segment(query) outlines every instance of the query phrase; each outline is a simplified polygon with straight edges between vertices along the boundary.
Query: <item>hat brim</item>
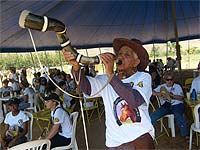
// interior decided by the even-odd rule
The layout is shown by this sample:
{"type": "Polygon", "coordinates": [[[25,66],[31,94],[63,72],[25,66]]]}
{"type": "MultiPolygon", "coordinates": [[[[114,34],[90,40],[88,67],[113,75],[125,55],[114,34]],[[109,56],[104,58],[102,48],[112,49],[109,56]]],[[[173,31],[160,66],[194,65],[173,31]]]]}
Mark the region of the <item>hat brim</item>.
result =
{"type": "Polygon", "coordinates": [[[44,101],[47,101],[51,100],[56,102],[60,102],[61,101],[51,97],[44,97],[44,101]]]}
{"type": "Polygon", "coordinates": [[[115,40],[114,38],[113,45],[114,51],[117,56],[119,52],[119,51],[122,46],[127,46],[131,48],[138,56],[138,57],[140,60],[140,62],[138,66],[137,67],[139,71],[144,71],[146,68],[149,62],[149,56],[145,48],[141,45],[131,40],[130,40],[123,38],[116,38],[115,40]]]}

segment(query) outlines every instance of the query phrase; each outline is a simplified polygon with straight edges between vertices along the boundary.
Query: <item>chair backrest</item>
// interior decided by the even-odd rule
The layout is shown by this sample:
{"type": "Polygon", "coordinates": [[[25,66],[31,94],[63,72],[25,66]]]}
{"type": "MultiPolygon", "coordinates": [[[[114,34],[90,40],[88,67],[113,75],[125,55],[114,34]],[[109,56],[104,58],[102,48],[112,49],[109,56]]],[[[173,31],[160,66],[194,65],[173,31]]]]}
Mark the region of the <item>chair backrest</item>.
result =
{"type": "Polygon", "coordinates": [[[31,141],[21,144],[18,145],[7,149],[10,150],[43,150],[45,146],[45,150],[50,150],[50,146],[51,144],[50,140],[46,139],[41,139],[43,140],[37,140],[31,141]]]}
{"type": "Polygon", "coordinates": [[[73,125],[72,130],[72,136],[70,144],[66,146],[55,147],[52,149],[50,150],[68,150],[66,149],[78,150],[78,145],[77,144],[75,134],[76,136],[76,129],[78,114],[80,113],[76,112],[74,112],[70,114],[70,118],[72,121],[72,127],[73,125]]]}
{"type": "Polygon", "coordinates": [[[184,84],[186,85],[184,86],[191,85],[194,78],[188,78],[186,79],[184,84]]]}
{"type": "Polygon", "coordinates": [[[71,143],[69,144],[71,144],[75,143],[76,139],[75,136],[76,138],[76,130],[78,115],[80,113],[76,112],[74,112],[70,114],[70,118],[72,121],[72,134],[71,143]]]}
{"type": "Polygon", "coordinates": [[[163,100],[157,96],[155,96],[153,98],[155,97],[155,101],[156,99],[155,103],[154,101],[152,102],[150,101],[149,105],[152,112],[157,111],[155,110],[161,106],[161,103],[163,100]]]}
{"type": "Polygon", "coordinates": [[[35,94],[33,93],[31,94],[30,94],[28,98],[30,103],[30,107],[34,107],[34,98],[35,94]]]}
{"type": "Polygon", "coordinates": [[[37,112],[38,100],[37,102],[38,97],[37,93],[32,93],[29,98],[30,104],[30,108],[35,112],[37,112]]]}
{"type": "Polygon", "coordinates": [[[200,114],[199,116],[200,103],[198,104],[194,107],[194,109],[195,123],[196,128],[199,129],[200,129],[200,119],[199,121],[200,114]]]}
{"type": "Polygon", "coordinates": [[[32,139],[32,130],[33,120],[33,116],[30,112],[24,111],[25,114],[29,117],[29,121],[28,134],[27,139],[28,137],[28,141],[31,141],[32,139]]]}
{"type": "Polygon", "coordinates": [[[160,107],[162,102],[163,102],[163,100],[157,96],[156,97],[157,102],[159,108],[160,107]]]}

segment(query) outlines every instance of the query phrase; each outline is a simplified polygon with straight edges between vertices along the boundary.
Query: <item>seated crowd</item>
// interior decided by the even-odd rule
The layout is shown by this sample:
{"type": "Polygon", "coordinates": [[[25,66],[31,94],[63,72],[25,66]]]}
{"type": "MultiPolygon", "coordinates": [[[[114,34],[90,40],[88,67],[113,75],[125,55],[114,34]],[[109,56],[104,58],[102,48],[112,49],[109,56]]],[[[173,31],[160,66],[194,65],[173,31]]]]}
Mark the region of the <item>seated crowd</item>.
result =
{"type": "MultiPolygon", "coordinates": [[[[69,119],[69,114],[65,112],[76,104],[76,100],[71,97],[62,91],[65,91],[71,93],[76,93],[76,84],[74,80],[71,75],[57,69],[49,70],[50,81],[48,77],[45,73],[41,74],[40,72],[34,73],[34,77],[31,84],[27,80],[25,67],[23,68],[20,75],[16,73],[16,68],[12,67],[10,69],[10,73],[7,78],[2,81],[2,87],[0,87],[0,97],[11,97],[7,103],[8,111],[7,115],[3,108],[4,107],[0,108],[0,124],[4,119],[5,128],[1,138],[1,145],[3,149],[28,141],[26,138],[28,122],[28,117],[24,114],[22,110],[29,110],[28,108],[32,107],[32,103],[37,104],[36,109],[43,109],[45,106],[51,110],[52,123],[52,127],[48,134],[46,138],[51,140],[51,147],[56,147],[59,142],[62,145],[66,145],[70,143],[71,139],[72,125],[69,119]],[[59,87],[59,88],[52,83],[55,82],[59,87]],[[15,133],[17,127],[18,133],[15,133]],[[34,98],[32,97],[34,94],[34,98]]],[[[162,98],[162,102],[160,107],[154,112],[150,114],[151,121],[154,126],[155,122],[167,114],[174,114],[174,118],[182,136],[187,140],[189,135],[187,120],[184,116],[185,111],[184,100],[185,94],[183,90],[181,85],[175,83],[174,76],[173,72],[169,71],[163,72],[164,65],[159,59],[160,65],[160,69],[155,67],[155,65],[149,65],[149,72],[152,78],[152,97],[156,96],[162,98]],[[164,89],[169,92],[169,97],[165,97],[161,89],[164,89]],[[170,97],[170,101],[168,98],[170,97]]],[[[199,76],[193,80],[190,92],[194,89],[198,92],[200,92],[200,73],[199,76]]],[[[200,62],[198,68],[199,72],[200,72],[200,62]]],[[[5,103],[3,101],[3,106],[5,103]]]]}
{"type": "Polygon", "coordinates": [[[32,113],[45,107],[51,110],[52,118],[54,118],[52,121],[52,127],[48,134],[46,138],[51,140],[51,147],[66,145],[70,143],[72,134],[72,126],[67,110],[74,106],[76,103],[76,101],[65,93],[64,91],[71,93],[76,93],[76,85],[74,81],[71,77],[71,75],[57,69],[50,70],[49,75],[52,78],[49,80],[46,74],[42,74],[38,72],[34,74],[34,78],[32,80],[32,84],[30,84],[26,78],[26,72],[23,67],[23,75],[17,73],[15,68],[11,66],[10,70],[10,74],[2,81],[2,87],[0,87],[0,98],[9,98],[9,101],[0,101],[4,103],[0,109],[0,124],[4,121],[5,127],[0,140],[1,142],[2,149],[7,149],[7,147],[11,147],[27,141],[26,137],[27,131],[28,118],[23,111],[29,111],[32,113]],[[34,105],[36,109],[29,109],[33,107],[34,105]],[[53,82],[57,84],[58,87],[53,84],[53,82]],[[5,110],[3,106],[7,107],[5,110]],[[68,142],[66,144],[66,138],[68,142]]]}

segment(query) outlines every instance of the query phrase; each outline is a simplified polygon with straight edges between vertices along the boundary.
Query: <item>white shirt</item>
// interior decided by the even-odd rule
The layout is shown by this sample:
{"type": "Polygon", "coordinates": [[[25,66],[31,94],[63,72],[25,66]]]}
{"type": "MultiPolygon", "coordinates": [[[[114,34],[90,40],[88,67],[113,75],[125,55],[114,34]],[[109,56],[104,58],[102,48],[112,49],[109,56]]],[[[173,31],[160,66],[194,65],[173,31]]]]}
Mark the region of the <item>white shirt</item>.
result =
{"type": "Polygon", "coordinates": [[[2,86],[0,89],[0,94],[1,92],[3,97],[9,96],[11,91],[13,91],[13,88],[10,86],[6,87],[2,86]]]}
{"type": "Polygon", "coordinates": [[[195,80],[192,81],[191,90],[190,88],[190,93],[192,93],[192,90],[195,89],[197,93],[200,93],[200,76],[197,77],[193,79],[195,80]]]}
{"type": "Polygon", "coordinates": [[[68,95],[64,93],[63,92],[63,97],[64,103],[62,104],[65,104],[65,108],[69,108],[71,105],[71,103],[72,97],[71,97],[68,95]]]}
{"type": "MultiPolygon", "coordinates": [[[[160,88],[163,87],[165,87],[167,91],[173,94],[173,95],[177,95],[184,96],[183,91],[180,85],[175,83],[174,83],[172,87],[167,87],[166,83],[165,83],[161,85],[160,85],[156,88],[153,90],[156,92],[160,92],[160,88]]],[[[172,105],[176,105],[184,102],[176,99],[172,99],[171,103],[172,105]]],[[[166,101],[162,101],[161,104],[162,104],[166,101]]]]}
{"type": "Polygon", "coordinates": [[[54,113],[54,111],[51,111],[51,115],[53,124],[60,124],[61,128],[61,132],[60,130],[59,135],[61,135],[67,138],[71,138],[72,136],[72,126],[69,115],[68,115],[66,111],[65,112],[62,108],[58,108],[56,107],[61,107],[59,106],[55,107],[57,108],[54,113]]]}
{"type": "Polygon", "coordinates": [[[28,96],[28,103],[31,103],[30,99],[33,93],[34,94],[35,93],[34,89],[30,87],[29,87],[25,88],[25,90],[23,92],[23,94],[28,96]]]}
{"type": "Polygon", "coordinates": [[[123,125],[119,125],[116,121],[116,115],[120,119],[121,119],[120,114],[122,117],[123,106],[127,106],[127,102],[123,100],[119,102],[116,106],[116,114],[115,112],[115,108],[114,110],[116,100],[119,96],[115,91],[109,83],[104,89],[101,89],[107,84],[108,80],[108,76],[106,75],[97,75],[95,78],[89,77],[88,78],[90,82],[92,88],[91,95],[92,95],[96,94],[99,90],[103,90],[95,96],[101,96],[103,99],[105,108],[106,122],[106,146],[109,147],[115,147],[120,145],[134,140],[144,134],[148,132],[154,139],[154,129],[151,123],[151,119],[150,119],[148,110],[149,104],[149,100],[151,96],[152,92],[151,83],[151,77],[148,73],[140,72],[136,72],[135,74],[126,79],[122,80],[123,83],[130,83],[134,89],[138,90],[143,97],[146,103],[145,103],[138,107],[141,118],[141,122],[135,122],[131,121],[130,117],[125,120],[126,121],[121,121],[123,125]]]}
{"type": "MultiPolygon", "coordinates": [[[[11,83],[10,81],[11,84],[10,85],[13,89],[13,91],[19,91],[20,90],[19,83],[15,82],[11,83]]],[[[9,79],[12,79],[19,82],[19,78],[17,74],[17,73],[13,74],[10,74],[9,79]]]]}
{"type": "Polygon", "coordinates": [[[20,112],[15,116],[12,115],[12,112],[9,112],[6,116],[4,122],[4,123],[9,125],[9,129],[12,130],[13,130],[14,126],[17,126],[23,128],[23,123],[27,121],[29,121],[29,119],[27,115],[22,111],[18,111],[20,112]]]}

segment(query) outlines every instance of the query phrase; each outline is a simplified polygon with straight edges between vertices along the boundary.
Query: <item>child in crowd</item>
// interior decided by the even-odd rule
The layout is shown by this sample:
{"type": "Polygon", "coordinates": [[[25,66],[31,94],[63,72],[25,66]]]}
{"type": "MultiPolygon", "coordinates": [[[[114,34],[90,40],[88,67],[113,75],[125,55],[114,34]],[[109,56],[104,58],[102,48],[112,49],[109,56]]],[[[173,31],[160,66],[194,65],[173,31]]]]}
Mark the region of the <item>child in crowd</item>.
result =
{"type": "Polygon", "coordinates": [[[6,116],[4,121],[5,125],[5,129],[3,133],[2,137],[0,141],[1,142],[2,150],[6,150],[8,146],[9,147],[12,147],[19,144],[23,143],[27,141],[26,135],[28,131],[28,123],[29,119],[27,115],[22,111],[21,111],[18,109],[20,101],[19,99],[12,97],[14,98],[9,99],[8,103],[7,101],[9,111],[10,111],[6,116]]]}
{"type": "Polygon", "coordinates": [[[2,81],[2,87],[0,87],[0,97],[4,97],[11,96],[11,93],[13,96],[13,88],[10,86],[8,86],[9,80],[5,79],[2,81]]]}

